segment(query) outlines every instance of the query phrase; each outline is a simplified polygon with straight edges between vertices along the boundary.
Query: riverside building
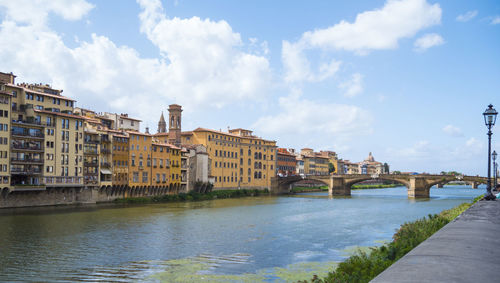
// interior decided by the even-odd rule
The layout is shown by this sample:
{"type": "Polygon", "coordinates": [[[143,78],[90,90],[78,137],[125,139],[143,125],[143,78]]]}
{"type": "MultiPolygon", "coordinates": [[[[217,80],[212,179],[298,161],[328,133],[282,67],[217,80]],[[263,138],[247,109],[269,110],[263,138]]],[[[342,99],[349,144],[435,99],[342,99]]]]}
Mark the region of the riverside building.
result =
{"type": "Polygon", "coordinates": [[[3,174],[4,165],[7,165],[6,172],[11,177],[9,181],[2,177],[2,183],[8,182],[12,191],[20,190],[24,191],[37,190],[45,190],[46,186],[55,187],[61,187],[70,186],[74,187],[83,186],[83,122],[81,117],[73,114],[75,100],[61,95],[62,90],[57,90],[46,84],[15,84],[15,78],[14,74],[0,73],[0,81],[2,93],[1,100],[2,119],[0,132],[7,132],[2,134],[2,146],[5,141],[11,146],[7,152],[4,145],[0,159],[8,161],[1,165],[3,174]],[[9,96],[9,108],[5,107],[7,100],[9,96]],[[9,138],[5,139],[9,133],[9,138]]]}

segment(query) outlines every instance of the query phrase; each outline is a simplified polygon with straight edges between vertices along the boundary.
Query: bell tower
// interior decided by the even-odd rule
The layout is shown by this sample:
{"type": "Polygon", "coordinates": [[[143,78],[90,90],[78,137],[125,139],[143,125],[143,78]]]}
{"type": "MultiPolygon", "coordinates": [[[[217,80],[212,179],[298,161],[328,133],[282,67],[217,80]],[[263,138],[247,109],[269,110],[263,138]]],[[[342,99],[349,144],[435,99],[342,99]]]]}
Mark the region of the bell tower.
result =
{"type": "Polygon", "coordinates": [[[170,143],[176,146],[180,146],[181,144],[181,125],[182,107],[179,105],[175,104],[171,104],[168,109],[169,113],[169,143],[170,143]]]}
{"type": "Polygon", "coordinates": [[[161,133],[166,133],[166,123],[164,118],[163,111],[162,112],[160,119],[158,123],[158,131],[156,132],[161,133]]]}

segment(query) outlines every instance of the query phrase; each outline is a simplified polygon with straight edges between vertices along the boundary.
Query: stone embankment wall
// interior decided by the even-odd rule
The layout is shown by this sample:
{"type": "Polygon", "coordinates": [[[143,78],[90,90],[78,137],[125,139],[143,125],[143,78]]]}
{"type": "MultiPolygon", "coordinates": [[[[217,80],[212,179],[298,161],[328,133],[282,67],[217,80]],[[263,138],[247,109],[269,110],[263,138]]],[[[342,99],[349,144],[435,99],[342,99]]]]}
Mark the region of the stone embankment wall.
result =
{"type": "Polygon", "coordinates": [[[40,191],[14,191],[0,194],[0,208],[34,207],[39,206],[64,205],[83,204],[94,204],[100,202],[110,202],[120,198],[133,197],[141,197],[162,195],[179,193],[178,191],[169,187],[139,188],[133,188],[123,187],[119,188],[109,187],[105,188],[91,187],[72,188],[69,187],[65,188],[50,188],[40,191]]]}

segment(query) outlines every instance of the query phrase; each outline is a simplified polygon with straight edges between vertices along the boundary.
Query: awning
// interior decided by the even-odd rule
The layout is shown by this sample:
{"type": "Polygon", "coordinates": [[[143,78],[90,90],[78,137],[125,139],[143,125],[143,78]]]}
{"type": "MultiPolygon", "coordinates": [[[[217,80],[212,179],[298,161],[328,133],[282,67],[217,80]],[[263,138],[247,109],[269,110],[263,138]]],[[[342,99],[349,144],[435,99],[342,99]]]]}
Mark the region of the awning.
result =
{"type": "Polygon", "coordinates": [[[100,170],[101,173],[107,175],[111,175],[112,173],[112,171],[108,169],[103,168],[103,169],[100,170]]]}

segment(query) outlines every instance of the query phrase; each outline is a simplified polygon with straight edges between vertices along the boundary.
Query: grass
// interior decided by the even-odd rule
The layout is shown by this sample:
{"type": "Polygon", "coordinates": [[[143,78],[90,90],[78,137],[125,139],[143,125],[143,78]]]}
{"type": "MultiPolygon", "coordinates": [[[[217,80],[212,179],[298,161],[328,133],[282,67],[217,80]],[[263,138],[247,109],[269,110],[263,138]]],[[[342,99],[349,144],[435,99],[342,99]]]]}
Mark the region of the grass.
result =
{"type": "Polygon", "coordinates": [[[316,187],[296,187],[292,188],[291,192],[294,193],[308,192],[323,191],[328,191],[328,186],[318,186],[316,187]]]}
{"type": "Polygon", "coordinates": [[[403,186],[400,184],[377,184],[373,185],[354,185],[350,188],[354,190],[365,189],[370,189],[387,188],[398,187],[403,186]]]}
{"type": "Polygon", "coordinates": [[[328,274],[325,278],[320,278],[315,276],[309,281],[298,281],[302,282],[324,283],[331,282],[368,282],[373,279],[391,265],[406,254],[411,250],[454,219],[482,197],[483,196],[479,196],[470,203],[464,203],[448,210],[444,210],[439,214],[430,215],[421,219],[408,223],[403,224],[398,231],[394,234],[392,243],[378,247],[374,247],[368,252],[359,251],[350,257],[345,261],[340,263],[336,269],[328,274]]]}
{"type": "Polygon", "coordinates": [[[269,191],[267,189],[263,190],[251,189],[253,190],[245,189],[239,190],[218,190],[203,194],[194,192],[176,194],[174,195],[167,195],[148,197],[138,197],[118,199],[114,201],[115,203],[128,204],[141,204],[152,203],[175,202],[198,201],[218,199],[233,198],[265,195],[269,195],[269,191]]]}

